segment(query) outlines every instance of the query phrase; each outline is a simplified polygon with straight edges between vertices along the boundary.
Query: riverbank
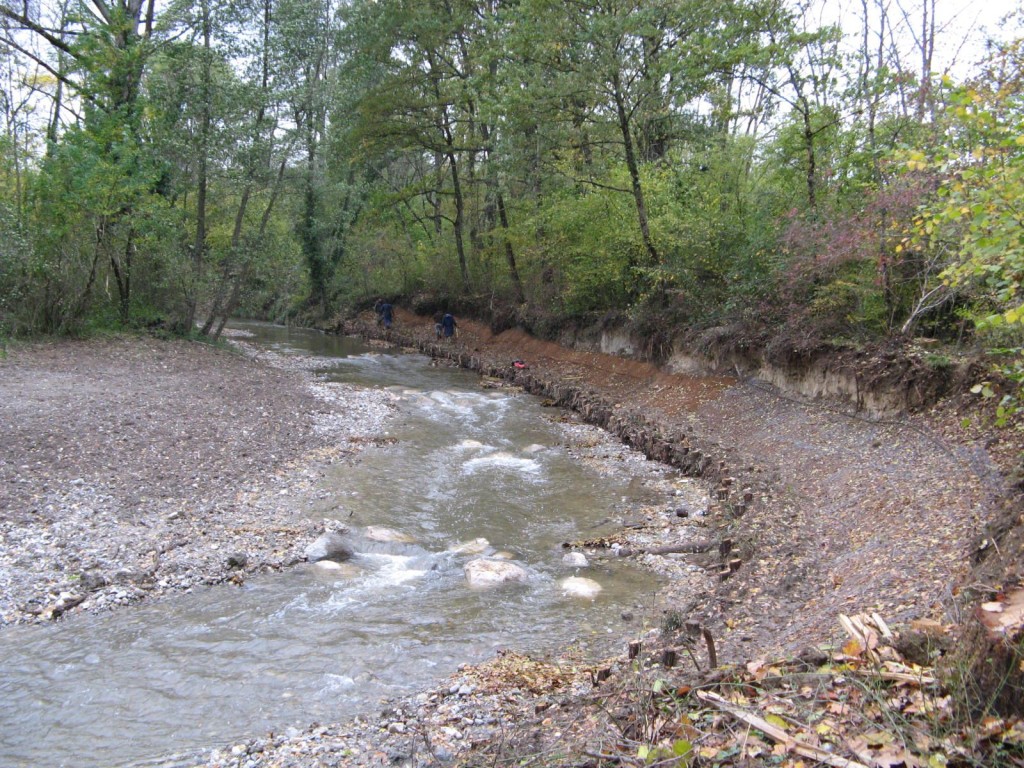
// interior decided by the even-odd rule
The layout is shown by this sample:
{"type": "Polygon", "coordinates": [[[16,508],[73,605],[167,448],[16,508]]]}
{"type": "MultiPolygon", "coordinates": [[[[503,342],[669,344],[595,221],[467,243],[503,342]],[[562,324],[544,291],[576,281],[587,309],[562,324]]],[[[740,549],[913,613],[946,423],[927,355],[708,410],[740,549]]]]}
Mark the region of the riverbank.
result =
{"type": "Polygon", "coordinates": [[[0,363],[0,582],[0,625],[49,621],[73,613],[108,610],[172,591],[187,591],[200,584],[241,583],[253,574],[281,569],[304,559],[304,549],[323,529],[301,512],[325,466],[352,460],[364,443],[379,436],[394,407],[387,392],[315,381],[293,361],[241,347],[235,350],[188,342],[134,337],[19,344],[0,363]]]}
{"type": "MultiPolygon", "coordinates": [[[[320,478],[333,464],[354,462],[365,445],[382,440],[395,407],[388,391],[325,382],[311,374],[312,359],[261,351],[235,334],[230,349],[180,341],[133,337],[37,343],[16,346],[0,364],[0,499],[5,514],[0,524],[0,604],[5,625],[72,623],[98,612],[131,610],[130,605],[216,583],[229,590],[262,572],[278,571],[303,561],[305,547],[324,530],[315,510],[324,508],[320,478]]],[[[504,703],[502,713],[482,716],[478,703],[486,688],[475,682],[480,670],[467,670],[461,683],[434,696],[445,722],[432,744],[454,755],[472,748],[484,733],[522,719],[520,710],[508,710],[512,684],[493,682],[492,691],[504,703]],[[461,729],[450,730],[453,715],[461,729]]],[[[654,466],[600,431],[553,409],[571,455],[598,473],[621,473],[637,480],[654,466]]],[[[706,502],[667,484],[664,499],[652,507],[623,509],[639,541],[661,526],[680,531],[700,524],[675,516],[677,507],[702,511],[706,502]]],[[[404,734],[404,725],[391,716],[335,726],[350,746],[330,748],[331,755],[380,755],[387,737],[404,734]]],[[[324,730],[294,731],[289,747],[305,761],[322,752],[324,730]]],[[[678,558],[659,558],[656,567],[667,576],[705,578],[678,558]]],[[[654,619],[640,611],[622,621],[642,633],[654,619]]],[[[233,751],[248,755],[267,739],[258,739],[233,751]]],[[[579,657],[576,675],[586,681],[585,665],[579,657]]],[[[530,668],[534,662],[522,658],[515,669],[530,668]]],[[[215,765],[235,758],[214,756],[215,765]]]]}

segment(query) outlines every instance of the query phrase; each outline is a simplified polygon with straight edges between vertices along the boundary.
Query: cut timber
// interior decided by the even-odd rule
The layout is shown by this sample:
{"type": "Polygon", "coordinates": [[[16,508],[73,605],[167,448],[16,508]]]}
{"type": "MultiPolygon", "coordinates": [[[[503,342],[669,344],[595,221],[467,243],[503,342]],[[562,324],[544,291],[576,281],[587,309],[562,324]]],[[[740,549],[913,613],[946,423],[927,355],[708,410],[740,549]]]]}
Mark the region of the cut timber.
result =
{"type": "Polygon", "coordinates": [[[702,627],[702,632],[707,648],[708,655],[709,669],[713,670],[718,667],[717,655],[713,637],[710,631],[706,627],[702,627]]]}
{"type": "MultiPolygon", "coordinates": [[[[708,552],[722,547],[723,542],[702,540],[683,544],[668,545],[654,548],[633,550],[625,548],[618,549],[618,556],[622,557],[645,554],[657,555],[674,554],[694,554],[708,552]]],[[[731,547],[731,540],[728,545],[731,547]]]]}
{"type": "Polygon", "coordinates": [[[819,748],[796,740],[783,729],[773,725],[757,715],[746,711],[713,692],[696,691],[697,697],[764,733],[796,754],[813,759],[836,768],[870,768],[864,764],[838,756],[819,748]]]}

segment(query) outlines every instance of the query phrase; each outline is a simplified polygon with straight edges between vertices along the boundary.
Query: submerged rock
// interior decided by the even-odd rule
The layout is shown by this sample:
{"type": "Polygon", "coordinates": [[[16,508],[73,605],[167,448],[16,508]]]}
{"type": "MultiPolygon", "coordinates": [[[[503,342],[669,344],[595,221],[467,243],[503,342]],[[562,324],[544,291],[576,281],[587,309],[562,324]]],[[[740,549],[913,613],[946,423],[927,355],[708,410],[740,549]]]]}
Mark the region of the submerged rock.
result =
{"type": "Polygon", "coordinates": [[[463,570],[470,587],[477,588],[485,588],[499,585],[508,582],[525,582],[528,577],[527,571],[514,563],[501,560],[479,558],[466,563],[463,570]]]}
{"type": "Polygon", "coordinates": [[[487,539],[481,537],[452,546],[448,551],[457,554],[482,554],[490,548],[490,544],[487,539]]]}
{"type": "Polygon", "coordinates": [[[411,536],[405,533],[389,528],[380,526],[367,526],[364,532],[365,538],[371,541],[390,543],[412,543],[416,540],[411,536]]]}
{"type": "Polygon", "coordinates": [[[562,563],[570,567],[589,567],[589,562],[587,558],[582,552],[574,551],[564,555],[562,559],[562,563]]]}
{"type": "Polygon", "coordinates": [[[594,600],[603,588],[599,583],[591,579],[582,577],[568,577],[560,582],[560,586],[565,594],[572,597],[577,597],[594,600]]]}
{"type": "Polygon", "coordinates": [[[305,554],[307,561],[312,562],[327,560],[338,562],[343,562],[352,558],[355,553],[347,539],[337,532],[326,532],[305,548],[305,554]]]}

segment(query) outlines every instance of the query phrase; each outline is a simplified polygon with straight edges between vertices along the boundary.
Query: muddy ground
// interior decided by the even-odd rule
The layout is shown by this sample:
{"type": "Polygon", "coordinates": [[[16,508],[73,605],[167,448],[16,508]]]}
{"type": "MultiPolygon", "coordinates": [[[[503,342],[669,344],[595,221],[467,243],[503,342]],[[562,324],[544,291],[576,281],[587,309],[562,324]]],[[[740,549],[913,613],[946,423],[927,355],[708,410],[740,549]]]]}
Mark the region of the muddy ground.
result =
{"type": "MultiPolygon", "coordinates": [[[[324,464],[347,460],[377,434],[391,407],[387,394],[351,388],[319,390],[306,372],[282,370],[246,355],[196,344],[134,338],[15,346],[0,364],[0,611],[3,623],[52,620],[85,610],[102,610],[194,584],[244,580],[250,573],[297,563],[318,525],[297,513],[294,499],[310,493],[324,464]]],[[[678,604],[670,587],[663,596],[664,636],[676,621],[693,620],[714,639],[718,664],[797,653],[835,640],[838,614],[876,612],[895,625],[926,617],[946,624],[957,618],[956,588],[967,572],[969,548],[1002,497],[1002,481],[983,446],[943,432],[943,422],[928,414],[877,423],[826,404],[798,402],[750,382],[666,374],[637,361],[564,349],[511,330],[494,337],[486,327],[462,320],[458,341],[437,350],[538,386],[571,383],[607,403],[611,411],[691,438],[715,466],[710,539],[730,541],[734,573],[714,580],[702,599],[678,604]]],[[[595,668],[579,659],[529,660],[510,654],[361,720],[254,739],[211,755],[206,765],[261,766],[443,764],[487,754],[498,742],[553,759],[560,749],[578,755],[594,749],[607,726],[577,715],[598,689],[595,668]]],[[[401,312],[391,340],[409,345],[433,345],[432,323],[401,312]]],[[[659,527],[588,545],[658,546],[659,527]]],[[[622,643],[643,640],[645,664],[658,663],[657,636],[640,638],[625,632],[622,643]]],[[[687,645],[694,669],[708,669],[708,645],[703,640],[687,645]]],[[[620,659],[600,668],[621,676],[630,666],[620,659]]]]}

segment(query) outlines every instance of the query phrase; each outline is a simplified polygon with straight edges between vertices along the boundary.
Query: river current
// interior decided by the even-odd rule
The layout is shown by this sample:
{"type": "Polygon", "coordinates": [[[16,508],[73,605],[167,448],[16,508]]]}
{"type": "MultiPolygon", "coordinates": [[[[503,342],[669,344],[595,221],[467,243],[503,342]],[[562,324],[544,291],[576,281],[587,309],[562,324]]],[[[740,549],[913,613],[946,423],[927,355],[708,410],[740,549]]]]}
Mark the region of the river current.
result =
{"type": "Polygon", "coordinates": [[[358,531],[379,525],[407,534],[412,543],[365,543],[354,563],[336,571],[306,565],[248,580],[243,588],[211,587],[106,614],[74,617],[50,626],[11,627],[0,634],[0,766],[184,766],[207,750],[268,732],[342,719],[378,708],[383,700],[427,688],[462,663],[483,661],[503,647],[541,654],[572,643],[595,653],[611,650],[608,640],[629,612],[642,621],[657,585],[650,574],[610,560],[579,573],[563,564],[561,542],[600,535],[608,522],[650,493],[639,475],[665,472],[653,465],[636,472],[601,473],[579,461],[566,448],[566,427],[534,397],[483,389],[473,373],[433,365],[422,355],[372,349],[356,340],[261,324],[244,324],[252,342],[286,355],[317,356],[321,379],[387,388],[398,398],[398,413],[387,426],[389,442],[365,449],[356,463],[335,466],[319,490],[320,502],[304,512],[313,519],[334,518],[358,531]],[[469,589],[462,567],[471,556],[457,551],[457,544],[486,538],[488,551],[505,553],[531,574],[527,582],[486,590],[469,589]],[[569,597],[559,581],[574,574],[597,580],[604,589],[594,600],[569,597]]]}

